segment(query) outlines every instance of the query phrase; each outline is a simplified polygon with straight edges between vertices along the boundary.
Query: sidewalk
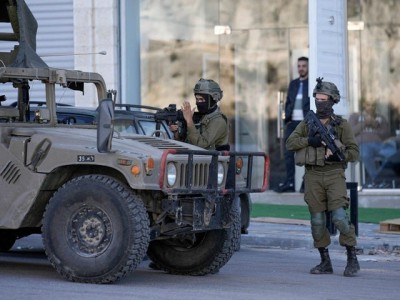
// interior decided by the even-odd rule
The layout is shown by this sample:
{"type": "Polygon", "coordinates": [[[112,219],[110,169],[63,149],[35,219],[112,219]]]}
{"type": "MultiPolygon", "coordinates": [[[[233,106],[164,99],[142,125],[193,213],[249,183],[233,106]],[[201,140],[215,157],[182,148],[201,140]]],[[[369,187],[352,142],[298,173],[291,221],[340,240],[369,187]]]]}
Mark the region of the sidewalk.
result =
{"type": "MultiPolygon", "coordinates": [[[[274,218],[252,218],[247,235],[242,235],[242,245],[256,247],[268,247],[286,249],[302,248],[309,249],[314,249],[309,221],[274,218]]],[[[368,255],[381,254],[387,254],[400,255],[400,234],[393,233],[379,233],[379,224],[371,224],[359,223],[359,232],[357,249],[359,249],[360,254],[368,255]]],[[[339,233],[335,236],[331,236],[331,244],[328,249],[346,251],[339,245],[338,238],[339,233]]]]}
{"type": "MultiPolygon", "coordinates": [[[[400,190],[392,189],[386,190],[363,190],[358,192],[358,206],[365,208],[393,208],[400,209],[400,190]]],[[[266,192],[260,193],[255,193],[251,194],[251,199],[253,203],[277,204],[298,205],[305,205],[304,198],[304,194],[298,192],[288,193],[277,193],[268,189],[266,192]]]]}
{"type": "MultiPolygon", "coordinates": [[[[309,221],[273,218],[252,218],[248,235],[242,235],[242,245],[262,247],[273,247],[285,249],[299,248],[314,249],[309,221]]],[[[380,233],[378,224],[371,224],[359,223],[358,228],[359,232],[357,248],[365,254],[388,253],[394,253],[400,256],[400,234],[392,233],[380,233]]],[[[358,193],[358,207],[391,208],[400,208],[400,195],[398,190],[365,190],[358,193]]],[[[303,198],[304,194],[296,192],[292,193],[284,193],[280,194],[273,191],[267,191],[263,193],[257,193],[251,194],[251,199],[253,203],[275,204],[286,205],[306,205],[303,198]]],[[[338,241],[338,235],[330,237],[332,242],[329,248],[332,249],[343,250],[338,241]]]]}

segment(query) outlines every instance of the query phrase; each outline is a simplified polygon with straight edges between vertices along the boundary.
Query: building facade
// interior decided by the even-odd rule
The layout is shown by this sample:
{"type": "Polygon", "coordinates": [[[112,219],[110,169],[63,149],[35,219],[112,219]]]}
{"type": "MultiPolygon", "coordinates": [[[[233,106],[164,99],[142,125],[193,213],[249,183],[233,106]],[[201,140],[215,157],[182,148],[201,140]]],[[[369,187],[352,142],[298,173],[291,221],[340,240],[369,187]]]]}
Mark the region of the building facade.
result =
{"type": "MultiPolygon", "coordinates": [[[[63,8],[57,8],[54,1],[43,0],[37,1],[25,0],[39,21],[38,52],[70,52],[74,54],[60,59],[67,60],[72,68],[97,72],[103,75],[109,87],[118,90],[118,101],[125,103],[139,103],[162,107],[174,102],[179,107],[183,100],[190,100],[194,105],[193,86],[200,77],[211,78],[219,82],[224,92],[221,107],[231,121],[231,144],[235,150],[255,150],[268,152],[271,158],[271,178],[270,187],[274,188],[284,177],[284,164],[281,116],[289,81],[297,76],[296,65],[297,57],[309,55],[308,0],[271,1],[257,0],[108,0],[85,1],[63,0],[63,8]],[[52,25],[46,25],[51,18],[63,23],[63,32],[71,32],[67,46],[46,37],[52,25]],[[59,11],[56,15],[39,13],[50,9],[59,11]],[[73,20],[63,17],[66,13],[73,20]]],[[[365,113],[364,103],[372,102],[376,111],[375,121],[386,120],[388,133],[379,142],[382,148],[393,147],[385,155],[377,154],[372,161],[379,173],[373,180],[365,168],[365,162],[354,164],[354,178],[365,188],[400,189],[400,156],[398,148],[400,132],[400,103],[397,98],[400,87],[400,24],[396,21],[400,10],[400,1],[390,0],[347,0],[349,81],[348,85],[349,111],[343,117],[350,118],[351,113],[365,113]]],[[[48,56],[43,58],[53,66],[57,58],[48,56]]],[[[75,96],[74,101],[79,105],[79,96],[75,96]]],[[[363,124],[365,131],[374,130],[363,124]]]]}

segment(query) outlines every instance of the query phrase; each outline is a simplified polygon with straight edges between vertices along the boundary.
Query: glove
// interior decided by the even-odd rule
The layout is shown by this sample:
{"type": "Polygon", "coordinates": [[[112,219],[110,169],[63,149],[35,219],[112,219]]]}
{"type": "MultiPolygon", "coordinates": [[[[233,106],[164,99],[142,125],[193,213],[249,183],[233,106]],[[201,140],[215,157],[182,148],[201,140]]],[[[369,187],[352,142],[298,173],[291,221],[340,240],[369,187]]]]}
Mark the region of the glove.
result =
{"type": "Polygon", "coordinates": [[[315,148],[323,146],[322,142],[321,137],[320,135],[314,135],[316,136],[308,137],[308,142],[309,146],[311,146],[315,148]]]}

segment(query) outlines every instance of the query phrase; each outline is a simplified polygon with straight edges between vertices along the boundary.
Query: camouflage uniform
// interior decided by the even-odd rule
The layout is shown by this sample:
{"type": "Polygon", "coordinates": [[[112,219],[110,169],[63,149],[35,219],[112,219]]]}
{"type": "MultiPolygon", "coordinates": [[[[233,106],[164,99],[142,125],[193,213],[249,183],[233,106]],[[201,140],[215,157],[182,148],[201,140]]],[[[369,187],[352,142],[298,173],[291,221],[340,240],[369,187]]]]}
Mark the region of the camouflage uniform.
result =
{"type": "Polygon", "coordinates": [[[192,144],[203,148],[209,150],[215,150],[218,146],[227,145],[228,143],[228,128],[227,119],[218,109],[213,112],[203,116],[198,124],[199,125],[188,127],[187,130],[187,141],[192,144]]]}
{"type": "Polygon", "coordinates": [[[348,162],[357,161],[359,156],[359,148],[356,142],[350,125],[346,120],[338,116],[334,115],[332,106],[340,101],[340,95],[336,85],[330,82],[324,82],[319,78],[313,92],[317,109],[317,117],[331,133],[335,134],[335,143],[340,147],[344,157],[342,161],[333,155],[326,157],[326,146],[322,143],[321,136],[307,125],[307,117],[299,124],[287,140],[286,145],[288,150],[295,151],[296,155],[306,153],[304,161],[305,165],[305,174],[304,179],[305,187],[304,198],[309,208],[311,219],[311,229],[315,247],[320,251],[321,263],[310,270],[311,274],[332,274],[333,270],[327,247],[331,242],[329,231],[326,227],[326,211],[332,211],[332,220],[340,234],[339,239],[340,245],[345,246],[347,250],[347,264],[343,276],[354,276],[360,268],[357,260],[355,247],[357,243],[354,226],[350,222],[346,210],[350,204],[347,195],[345,172],[348,162]]]}
{"type": "Polygon", "coordinates": [[[217,151],[229,150],[228,135],[228,121],[225,115],[221,113],[217,104],[223,98],[223,92],[217,82],[210,79],[205,79],[201,78],[196,84],[193,90],[195,97],[201,96],[202,102],[198,102],[196,97],[196,103],[198,111],[192,115],[193,125],[188,122],[186,133],[175,132],[175,139],[182,140],[188,143],[198,146],[207,150],[219,150],[217,151]]]}
{"type": "MultiPolygon", "coordinates": [[[[345,119],[333,115],[329,121],[324,125],[329,126],[337,119],[341,121],[339,125],[335,126],[337,137],[345,147],[344,153],[345,157],[345,162],[332,162],[326,161],[324,166],[305,164],[305,174],[304,178],[305,184],[304,199],[308,206],[310,213],[317,213],[327,211],[332,211],[341,207],[347,208],[349,203],[347,195],[345,172],[347,163],[358,160],[359,149],[349,124],[345,119]]],[[[289,150],[295,151],[308,146],[308,129],[304,119],[297,127],[288,139],[286,145],[289,150]]],[[[340,232],[339,242],[343,246],[356,246],[356,239],[354,231],[354,226],[350,225],[351,229],[349,233],[340,232]]],[[[327,229],[325,228],[323,235],[319,238],[314,238],[314,244],[315,248],[326,247],[330,244],[330,235],[327,229]]]]}

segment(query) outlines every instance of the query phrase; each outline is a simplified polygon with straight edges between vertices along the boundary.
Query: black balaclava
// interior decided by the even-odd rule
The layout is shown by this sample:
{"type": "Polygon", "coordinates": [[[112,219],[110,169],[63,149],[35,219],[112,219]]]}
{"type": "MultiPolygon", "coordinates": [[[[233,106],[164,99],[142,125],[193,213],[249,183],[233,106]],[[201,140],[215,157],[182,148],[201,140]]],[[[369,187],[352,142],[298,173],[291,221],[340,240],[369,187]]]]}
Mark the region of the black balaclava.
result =
{"type": "Polygon", "coordinates": [[[334,111],[332,107],[335,104],[331,98],[330,97],[328,101],[319,101],[315,100],[315,103],[317,111],[316,114],[319,119],[326,119],[330,117],[333,113],[334,111]]]}
{"type": "Polygon", "coordinates": [[[196,105],[198,110],[200,114],[207,114],[212,112],[216,110],[217,107],[216,102],[216,101],[212,99],[210,95],[206,94],[201,94],[199,93],[195,95],[200,95],[207,101],[200,103],[196,101],[196,105]]]}

